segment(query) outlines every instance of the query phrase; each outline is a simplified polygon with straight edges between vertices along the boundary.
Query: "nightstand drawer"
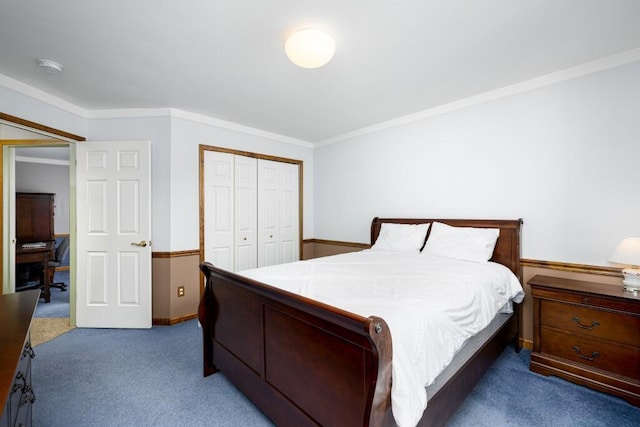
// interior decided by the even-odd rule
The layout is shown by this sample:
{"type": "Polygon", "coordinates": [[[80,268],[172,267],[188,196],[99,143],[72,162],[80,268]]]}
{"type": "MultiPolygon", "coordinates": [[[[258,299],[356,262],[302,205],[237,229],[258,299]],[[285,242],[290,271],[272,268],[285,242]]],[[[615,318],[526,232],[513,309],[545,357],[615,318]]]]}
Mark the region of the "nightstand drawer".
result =
{"type": "Polygon", "coordinates": [[[604,339],[633,346],[640,347],[640,317],[610,312],[579,306],[551,301],[541,300],[541,324],[570,332],[604,339]]]}
{"type": "MultiPolygon", "coordinates": [[[[533,296],[543,299],[547,299],[581,305],[591,306],[629,313],[637,313],[638,307],[638,301],[629,292],[629,298],[621,299],[615,299],[609,296],[605,297],[599,297],[592,294],[582,294],[575,291],[563,292],[559,292],[553,289],[535,288],[535,295],[531,289],[533,296]]],[[[626,297],[621,287],[618,290],[626,297]]],[[[614,292],[610,290],[609,292],[614,292]]]]}
{"type": "Polygon", "coordinates": [[[544,326],[541,330],[541,345],[540,352],[549,354],[592,367],[640,380],[640,348],[606,342],[581,335],[568,333],[552,329],[544,326]]]}

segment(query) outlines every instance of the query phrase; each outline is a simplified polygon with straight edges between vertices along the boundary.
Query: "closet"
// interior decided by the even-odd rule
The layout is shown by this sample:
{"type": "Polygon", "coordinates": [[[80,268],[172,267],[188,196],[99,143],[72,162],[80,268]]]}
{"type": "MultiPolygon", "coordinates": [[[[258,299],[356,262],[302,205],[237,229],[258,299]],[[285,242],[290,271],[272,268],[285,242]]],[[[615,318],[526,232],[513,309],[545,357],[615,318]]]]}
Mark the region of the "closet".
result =
{"type": "Polygon", "coordinates": [[[224,152],[205,150],[203,158],[203,217],[204,259],[218,267],[234,271],[296,261],[300,259],[299,164],[291,163],[224,152]]]}

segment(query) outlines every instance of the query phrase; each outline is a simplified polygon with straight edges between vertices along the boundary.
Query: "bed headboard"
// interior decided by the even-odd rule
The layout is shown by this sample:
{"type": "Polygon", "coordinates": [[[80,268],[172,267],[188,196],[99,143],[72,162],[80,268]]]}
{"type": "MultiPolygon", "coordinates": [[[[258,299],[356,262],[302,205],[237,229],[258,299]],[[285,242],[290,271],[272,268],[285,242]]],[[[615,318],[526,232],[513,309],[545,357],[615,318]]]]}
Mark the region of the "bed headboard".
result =
{"type": "Polygon", "coordinates": [[[415,224],[431,223],[435,221],[458,227],[495,228],[501,229],[491,260],[504,265],[511,269],[518,278],[522,281],[522,271],[520,261],[520,232],[523,221],[522,219],[512,220],[459,219],[420,219],[398,218],[379,218],[377,217],[373,219],[371,226],[371,245],[374,244],[379,234],[382,223],[415,224]]]}

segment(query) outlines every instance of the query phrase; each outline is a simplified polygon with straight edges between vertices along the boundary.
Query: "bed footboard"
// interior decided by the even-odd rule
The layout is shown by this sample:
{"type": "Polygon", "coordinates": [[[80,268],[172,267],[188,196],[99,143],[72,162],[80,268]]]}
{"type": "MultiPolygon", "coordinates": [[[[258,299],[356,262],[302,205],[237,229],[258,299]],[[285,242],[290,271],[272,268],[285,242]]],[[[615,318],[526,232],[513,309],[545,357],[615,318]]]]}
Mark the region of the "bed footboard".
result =
{"type": "Polygon", "coordinates": [[[375,317],[364,318],[217,268],[206,262],[199,265],[207,280],[198,312],[203,331],[204,376],[220,371],[227,377],[278,425],[294,425],[371,426],[392,425],[390,405],[392,344],[389,330],[383,319],[375,317]]]}

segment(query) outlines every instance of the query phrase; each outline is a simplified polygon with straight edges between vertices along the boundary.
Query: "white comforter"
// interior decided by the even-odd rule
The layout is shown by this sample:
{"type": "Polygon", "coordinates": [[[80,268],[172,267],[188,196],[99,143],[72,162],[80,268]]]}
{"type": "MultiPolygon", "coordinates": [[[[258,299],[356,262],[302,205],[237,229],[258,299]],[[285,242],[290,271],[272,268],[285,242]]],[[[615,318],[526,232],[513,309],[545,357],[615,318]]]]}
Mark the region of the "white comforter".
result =
{"type": "Polygon", "coordinates": [[[511,301],[520,302],[525,297],[521,284],[508,268],[496,263],[476,263],[412,253],[365,250],[364,251],[243,271],[239,274],[324,303],[332,305],[365,317],[373,315],[381,317],[389,324],[393,341],[392,378],[392,412],[399,427],[416,425],[427,405],[426,388],[447,365],[466,340],[486,327],[498,312],[511,312],[511,301]]]}

